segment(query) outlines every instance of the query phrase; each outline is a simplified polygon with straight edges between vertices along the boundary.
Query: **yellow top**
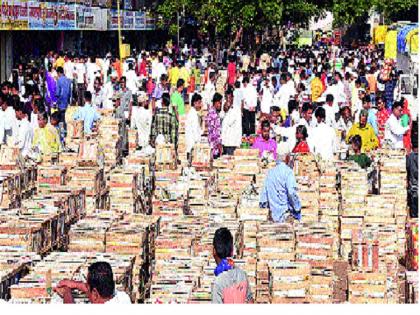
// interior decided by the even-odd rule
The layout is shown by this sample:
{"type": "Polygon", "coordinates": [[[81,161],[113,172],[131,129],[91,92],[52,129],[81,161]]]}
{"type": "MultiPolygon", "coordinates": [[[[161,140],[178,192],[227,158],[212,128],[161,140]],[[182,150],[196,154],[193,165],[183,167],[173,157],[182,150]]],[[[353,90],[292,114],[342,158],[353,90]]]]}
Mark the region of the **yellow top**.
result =
{"type": "Polygon", "coordinates": [[[389,28],[385,25],[379,25],[381,26],[377,26],[374,30],[374,44],[376,45],[380,43],[384,43],[385,41],[386,36],[387,32],[387,28],[389,28]]]}
{"type": "Polygon", "coordinates": [[[54,64],[54,68],[63,67],[64,67],[65,62],[64,58],[60,57],[59,57],[54,64]]]}
{"type": "Polygon", "coordinates": [[[417,54],[418,52],[418,29],[413,29],[408,33],[406,37],[407,45],[409,45],[409,50],[411,54],[417,54]]]}
{"type": "Polygon", "coordinates": [[[177,67],[172,67],[169,71],[169,80],[171,84],[171,85],[176,87],[176,84],[179,78],[180,74],[179,68],[177,67]]]}
{"type": "Polygon", "coordinates": [[[398,35],[397,31],[393,30],[388,32],[387,33],[385,41],[385,59],[396,59],[397,57],[397,35],[398,35]]]}
{"type": "Polygon", "coordinates": [[[346,137],[346,143],[350,144],[349,143],[350,138],[356,135],[360,136],[362,140],[362,152],[368,152],[377,148],[379,144],[377,136],[376,136],[372,126],[371,125],[367,123],[365,127],[361,128],[359,123],[355,123],[351,128],[348,133],[346,137]]]}
{"type": "Polygon", "coordinates": [[[184,87],[186,87],[188,85],[190,77],[190,75],[186,67],[185,66],[181,68],[179,72],[179,77],[184,80],[184,87]]]}
{"type": "Polygon", "coordinates": [[[53,153],[60,153],[60,140],[59,135],[56,129],[52,125],[48,124],[45,128],[36,128],[34,132],[34,136],[32,146],[34,147],[38,147],[42,155],[49,155],[53,153]]]}

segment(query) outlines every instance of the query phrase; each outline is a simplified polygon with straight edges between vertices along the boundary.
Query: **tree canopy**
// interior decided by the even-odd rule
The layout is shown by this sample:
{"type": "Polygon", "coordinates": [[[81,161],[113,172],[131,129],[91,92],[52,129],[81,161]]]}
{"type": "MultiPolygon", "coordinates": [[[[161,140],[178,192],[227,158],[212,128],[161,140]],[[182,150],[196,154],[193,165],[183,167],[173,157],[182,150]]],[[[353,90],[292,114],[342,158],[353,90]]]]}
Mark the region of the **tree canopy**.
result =
{"type": "Polygon", "coordinates": [[[177,12],[195,20],[199,29],[204,33],[209,32],[222,35],[231,34],[241,28],[250,31],[260,31],[267,27],[285,24],[290,21],[296,23],[306,23],[313,17],[322,16],[325,11],[333,12],[336,26],[340,26],[352,24],[365,18],[371,9],[375,9],[379,12],[384,14],[387,19],[418,6],[417,0],[323,0],[319,1],[297,0],[180,0],[164,0],[159,6],[157,12],[163,18],[159,20],[159,26],[168,28],[170,34],[176,34],[177,28],[177,12]]]}

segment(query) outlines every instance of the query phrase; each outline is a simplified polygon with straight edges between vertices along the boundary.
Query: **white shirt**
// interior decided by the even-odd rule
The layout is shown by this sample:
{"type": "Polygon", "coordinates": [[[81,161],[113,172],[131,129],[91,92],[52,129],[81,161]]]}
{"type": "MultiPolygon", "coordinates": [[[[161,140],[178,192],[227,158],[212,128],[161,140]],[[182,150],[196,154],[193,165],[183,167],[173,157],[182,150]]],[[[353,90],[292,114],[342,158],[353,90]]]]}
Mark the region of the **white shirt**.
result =
{"type": "Polygon", "coordinates": [[[130,297],[124,292],[116,290],[114,297],[110,300],[104,303],[105,304],[132,304],[131,301],[130,297]]]}
{"type": "Polygon", "coordinates": [[[315,155],[319,154],[323,160],[332,160],[336,151],[338,146],[336,136],[335,129],[329,126],[324,123],[319,123],[315,128],[311,129],[311,133],[309,135],[308,142],[311,152],[315,154],[315,155]]]}
{"type": "Polygon", "coordinates": [[[216,93],[215,84],[210,81],[208,81],[205,86],[204,88],[203,97],[204,108],[207,109],[212,104],[212,100],[215,93],[216,93]]]}
{"type": "Polygon", "coordinates": [[[108,81],[104,86],[104,90],[105,100],[103,105],[104,109],[111,109],[115,108],[113,106],[112,96],[113,98],[114,92],[113,85],[111,81],[108,81]]]}
{"type": "Polygon", "coordinates": [[[225,115],[222,122],[222,128],[221,132],[222,144],[223,146],[232,147],[240,147],[242,140],[242,120],[241,111],[240,107],[231,107],[225,115]]]}
{"type": "Polygon", "coordinates": [[[286,83],[281,86],[279,90],[274,97],[274,103],[282,109],[286,111],[288,114],[288,104],[291,96],[293,96],[295,92],[295,89],[291,85],[286,83]]]}
{"type": "Polygon", "coordinates": [[[167,74],[166,68],[164,64],[162,62],[158,62],[155,67],[154,72],[154,76],[151,76],[157,81],[155,82],[159,82],[162,74],[167,74]]]}
{"type": "Polygon", "coordinates": [[[333,103],[332,107],[327,104],[323,105],[324,110],[325,108],[326,119],[325,121],[328,126],[335,128],[336,126],[336,121],[335,116],[339,111],[338,105],[337,105],[333,103]]]}
{"type": "Polygon", "coordinates": [[[95,91],[94,90],[94,81],[97,76],[100,76],[100,70],[96,63],[87,63],[86,66],[87,77],[88,85],[87,90],[91,92],[95,91]]]}
{"type": "Polygon", "coordinates": [[[4,143],[6,144],[10,141],[14,142],[13,140],[17,135],[17,129],[18,129],[16,116],[15,111],[12,106],[8,106],[4,112],[1,108],[0,111],[0,144],[4,143]]]}
{"type": "Polygon", "coordinates": [[[31,116],[30,124],[33,130],[34,130],[39,127],[38,120],[38,115],[33,112],[32,111],[31,116]]]}
{"type": "Polygon", "coordinates": [[[384,139],[385,141],[389,141],[392,148],[396,149],[400,149],[404,148],[403,137],[405,133],[409,130],[409,126],[405,127],[401,126],[400,120],[393,114],[391,114],[385,125],[385,132],[384,139]]]}
{"type": "Polygon", "coordinates": [[[76,63],[74,67],[74,70],[76,74],[77,84],[83,84],[84,82],[84,77],[86,73],[86,69],[85,64],[81,63],[76,63]]]}
{"type": "Polygon", "coordinates": [[[99,108],[103,108],[106,101],[105,96],[105,91],[103,87],[101,87],[98,93],[96,90],[92,93],[92,103],[93,107],[97,109],[99,108]]]}
{"type": "Polygon", "coordinates": [[[199,117],[197,112],[195,108],[193,106],[189,111],[187,115],[185,126],[186,148],[186,150],[189,154],[193,148],[195,144],[199,142],[201,138],[202,132],[199,122],[199,117]]]}
{"type": "Polygon", "coordinates": [[[233,92],[233,107],[241,109],[243,97],[242,90],[241,88],[235,88],[235,90],[233,92]]]}
{"type": "Polygon", "coordinates": [[[134,94],[136,94],[138,90],[137,87],[138,78],[134,70],[128,70],[125,75],[126,77],[126,85],[129,90],[134,94]]]}
{"type": "Polygon", "coordinates": [[[131,123],[129,127],[137,129],[138,135],[138,142],[139,146],[144,147],[148,145],[151,131],[152,117],[152,112],[144,107],[132,106],[131,123]]]}
{"type": "Polygon", "coordinates": [[[271,83],[268,87],[264,85],[263,87],[262,85],[262,90],[261,109],[262,113],[269,114],[270,112],[270,107],[272,106],[273,98],[273,89],[271,85],[271,83]]]}
{"type": "Polygon", "coordinates": [[[16,139],[16,143],[19,148],[20,148],[22,156],[25,157],[28,155],[30,148],[31,150],[33,135],[33,130],[29,121],[28,118],[23,118],[22,120],[18,121],[18,130],[16,139]]]}
{"type": "Polygon", "coordinates": [[[68,61],[66,61],[63,68],[65,76],[69,79],[71,80],[75,79],[73,78],[74,68],[75,68],[73,62],[72,63],[69,59],[68,61]]]}
{"type": "Polygon", "coordinates": [[[252,108],[255,110],[257,103],[258,95],[255,87],[248,83],[247,86],[242,89],[243,98],[244,102],[244,109],[249,110],[252,108]]]}

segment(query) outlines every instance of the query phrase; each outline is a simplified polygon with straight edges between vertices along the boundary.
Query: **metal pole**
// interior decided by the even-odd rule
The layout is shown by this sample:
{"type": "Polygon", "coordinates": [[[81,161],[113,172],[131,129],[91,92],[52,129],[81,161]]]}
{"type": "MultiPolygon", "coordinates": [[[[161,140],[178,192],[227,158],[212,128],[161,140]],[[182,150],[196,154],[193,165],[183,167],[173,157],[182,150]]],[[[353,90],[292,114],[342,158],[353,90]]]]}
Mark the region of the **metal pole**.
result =
{"type": "Polygon", "coordinates": [[[121,17],[120,4],[120,0],[117,0],[117,6],[118,24],[118,43],[119,47],[118,48],[120,60],[122,59],[122,54],[123,56],[122,49],[122,45],[121,28],[121,17]]]}

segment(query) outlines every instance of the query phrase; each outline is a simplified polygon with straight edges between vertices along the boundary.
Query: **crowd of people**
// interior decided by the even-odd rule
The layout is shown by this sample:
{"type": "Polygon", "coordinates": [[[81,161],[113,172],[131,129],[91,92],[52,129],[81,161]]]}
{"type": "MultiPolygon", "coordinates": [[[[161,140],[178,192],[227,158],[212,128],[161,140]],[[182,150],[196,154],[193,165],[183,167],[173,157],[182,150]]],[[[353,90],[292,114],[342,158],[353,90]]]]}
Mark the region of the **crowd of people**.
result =
{"type": "MultiPolygon", "coordinates": [[[[160,51],[142,52],[122,61],[108,53],[104,58],[77,56],[67,53],[48,53],[38,67],[20,64],[7,81],[2,83],[0,97],[0,143],[16,145],[21,149],[22,156],[36,159],[43,154],[49,154],[66,150],[66,115],[71,107],[78,105],[77,110],[71,110],[73,120],[82,120],[86,136],[97,130],[96,122],[101,119],[101,109],[115,110],[115,117],[124,120],[127,126],[138,130],[138,145],[141,149],[164,142],[178,145],[180,119],[186,120],[185,141],[189,159],[195,144],[201,141],[205,128],[214,160],[224,154],[231,155],[246,142],[259,151],[262,159],[283,160],[286,155],[311,152],[323,160],[331,160],[336,154],[354,161],[364,168],[370,167],[376,149],[383,147],[406,149],[408,153],[417,150],[417,129],[416,118],[411,116],[408,101],[403,98],[399,89],[399,72],[394,61],[384,59],[383,51],[370,46],[349,50],[333,46],[298,48],[252,54],[238,47],[216,55],[205,49],[200,50],[186,47],[177,56],[168,46],[160,51]]],[[[123,133],[123,147],[127,149],[126,133],[123,133]]]]}
{"type": "MultiPolygon", "coordinates": [[[[167,47],[160,51],[146,52],[121,60],[108,54],[104,58],[49,52],[39,66],[19,64],[8,80],[1,84],[0,101],[0,145],[18,146],[23,158],[39,160],[44,156],[67,150],[66,141],[66,116],[82,121],[84,134],[89,135],[97,131],[101,110],[114,110],[114,116],[124,122],[127,127],[138,131],[138,149],[150,149],[161,143],[172,143],[177,150],[180,135],[179,128],[181,119],[185,120],[185,141],[187,154],[190,161],[195,146],[206,135],[214,160],[223,155],[233,155],[236,149],[245,145],[259,150],[260,159],[278,162],[276,167],[269,172],[260,199],[260,206],[270,208],[271,217],[274,222],[285,222],[290,217],[299,220],[301,207],[295,178],[289,164],[290,157],[296,154],[312,153],[321,160],[331,160],[335,156],[353,161],[365,170],[371,166],[378,148],[405,149],[407,153],[408,201],[412,217],[417,217],[418,135],[417,117],[411,117],[409,102],[401,96],[399,89],[399,72],[393,60],[384,60],[383,51],[370,47],[346,50],[333,46],[317,48],[290,49],[252,54],[238,47],[215,56],[206,49],[199,50],[186,47],[178,56],[167,47]]],[[[240,301],[252,302],[245,274],[233,266],[229,258],[232,251],[232,236],[228,230],[222,229],[215,234],[214,249],[216,283],[213,294],[213,302],[240,301]]],[[[116,302],[119,298],[127,302],[127,297],[115,295],[110,265],[101,263],[90,266],[87,284],[62,280],[56,290],[68,304],[74,302],[71,293],[73,289],[86,292],[93,303],[116,302]]],[[[127,150],[127,133],[123,133],[123,150],[127,150]]]]}

